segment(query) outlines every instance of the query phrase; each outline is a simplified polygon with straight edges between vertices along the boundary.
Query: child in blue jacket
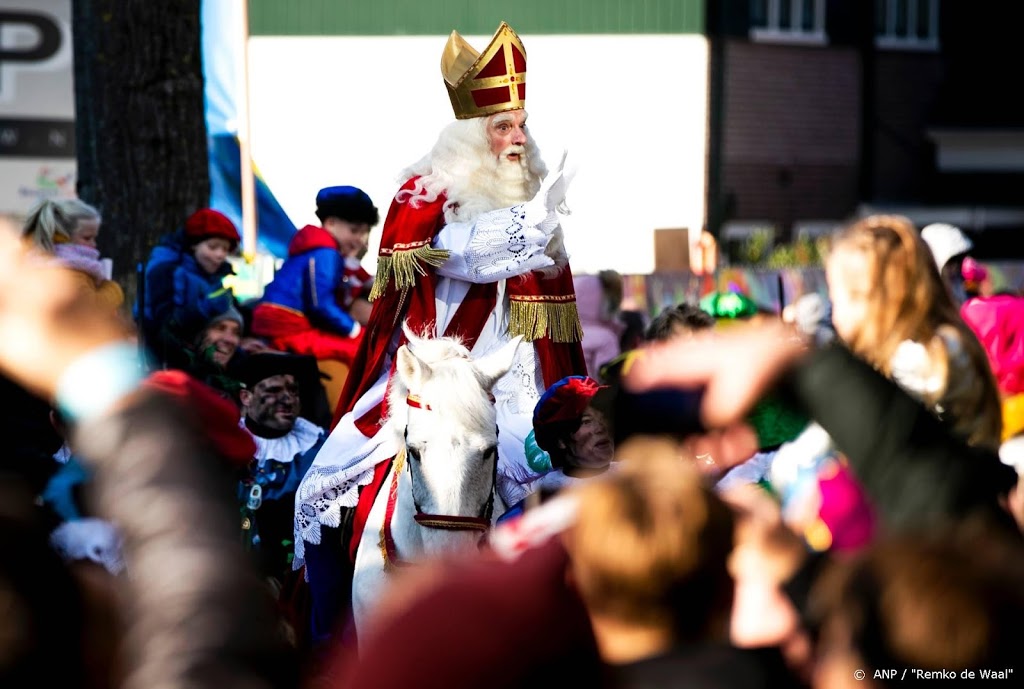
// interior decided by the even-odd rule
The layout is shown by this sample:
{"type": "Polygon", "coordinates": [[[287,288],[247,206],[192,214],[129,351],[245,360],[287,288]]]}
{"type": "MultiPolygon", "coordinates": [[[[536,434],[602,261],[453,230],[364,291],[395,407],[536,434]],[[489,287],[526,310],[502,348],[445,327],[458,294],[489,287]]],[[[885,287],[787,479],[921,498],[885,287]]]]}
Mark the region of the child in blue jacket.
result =
{"type": "Polygon", "coordinates": [[[147,345],[160,362],[173,363],[184,346],[193,341],[197,333],[214,317],[225,312],[235,304],[231,290],[223,285],[223,279],[234,272],[226,258],[237,249],[240,237],[232,221],[218,211],[206,208],[195,212],[186,220],[184,227],[162,238],[151,253],[145,272],[143,314],[136,316],[147,345]]]}
{"type": "Polygon", "coordinates": [[[366,249],[370,230],[379,220],[379,213],[368,195],[357,187],[335,186],[321,189],[317,196],[317,214],[322,226],[308,225],[299,230],[290,243],[288,257],[264,292],[263,297],[253,313],[252,333],[267,340],[273,348],[298,354],[311,355],[320,360],[332,360],[350,364],[360,342],[361,324],[346,310],[353,300],[369,290],[370,277],[361,267],[359,259],[366,249]]]}

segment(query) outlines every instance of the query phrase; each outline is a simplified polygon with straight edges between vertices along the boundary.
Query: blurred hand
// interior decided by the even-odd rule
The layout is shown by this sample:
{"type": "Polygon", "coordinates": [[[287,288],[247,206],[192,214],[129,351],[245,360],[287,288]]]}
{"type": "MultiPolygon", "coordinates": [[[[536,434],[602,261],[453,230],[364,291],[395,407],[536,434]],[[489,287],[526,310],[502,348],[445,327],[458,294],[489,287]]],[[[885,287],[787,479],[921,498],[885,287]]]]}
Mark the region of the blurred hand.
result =
{"type": "Polygon", "coordinates": [[[756,433],[750,426],[744,423],[737,423],[723,429],[713,429],[704,434],[692,435],[683,440],[682,447],[685,455],[692,460],[699,471],[713,480],[718,480],[731,468],[750,459],[760,449],[756,433]]]}
{"type": "Polygon", "coordinates": [[[735,546],[729,560],[729,570],[735,582],[735,597],[731,628],[732,643],[742,647],[782,645],[799,631],[799,617],[792,603],[782,589],[782,585],[792,577],[806,556],[806,548],[802,540],[784,524],[776,501],[757,486],[748,485],[721,493],[722,497],[736,512],[735,546]]]}
{"type": "Polygon", "coordinates": [[[806,344],[793,329],[775,321],[765,323],[732,326],[727,332],[653,344],[641,349],[623,368],[625,388],[638,392],[667,387],[692,388],[703,387],[705,391],[701,408],[701,421],[707,429],[727,428],[741,422],[760,397],[764,395],[784,371],[806,352],[806,344]]]}
{"type": "MultiPolygon", "coordinates": [[[[52,398],[61,375],[74,360],[96,347],[124,339],[123,325],[113,310],[103,307],[78,286],[72,271],[55,266],[24,247],[8,227],[0,230],[0,361],[0,369],[12,379],[47,399],[52,398]]],[[[0,223],[10,226],[10,221],[0,219],[0,223]]]]}

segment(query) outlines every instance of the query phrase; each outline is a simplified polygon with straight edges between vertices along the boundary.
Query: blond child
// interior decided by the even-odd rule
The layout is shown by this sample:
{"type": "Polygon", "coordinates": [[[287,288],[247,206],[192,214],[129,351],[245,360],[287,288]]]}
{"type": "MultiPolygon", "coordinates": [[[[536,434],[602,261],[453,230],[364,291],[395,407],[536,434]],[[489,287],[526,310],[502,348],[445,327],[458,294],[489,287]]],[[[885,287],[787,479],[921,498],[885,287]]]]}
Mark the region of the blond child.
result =
{"type": "Polygon", "coordinates": [[[909,220],[900,216],[873,215],[848,226],[835,237],[826,267],[836,331],[853,351],[916,396],[972,444],[998,448],[1001,434],[1001,411],[996,385],[983,349],[960,316],[936,268],[928,248],[909,220]]]}
{"type": "Polygon", "coordinates": [[[119,284],[109,279],[107,270],[100,258],[97,241],[102,218],[98,210],[78,199],[44,199],[30,211],[22,232],[23,239],[55,257],[59,263],[80,275],[83,289],[94,290],[99,301],[115,310],[123,304],[124,294],[119,284]]]}
{"type": "MultiPolygon", "coordinates": [[[[959,315],[928,248],[909,220],[900,216],[874,215],[850,224],[834,236],[826,267],[834,330],[850,350],[919,399],[969,444],[995,449],[1000,446],[1002,423],[998,392],[984,350],[959,315]]],[[[875,537],[872,509],[828,434],[814,422],[797,439],[780,447],[770,470],[772,486],[782,498],[785,520],[817,550],[826,550],[842,544],[845,550],[860,550],[875,537]],[[848,500],[830,493],[828,477],[839,476],[849,485],[848,500]],[[846,524],[840,533],[831,524],[846,524]]]]}

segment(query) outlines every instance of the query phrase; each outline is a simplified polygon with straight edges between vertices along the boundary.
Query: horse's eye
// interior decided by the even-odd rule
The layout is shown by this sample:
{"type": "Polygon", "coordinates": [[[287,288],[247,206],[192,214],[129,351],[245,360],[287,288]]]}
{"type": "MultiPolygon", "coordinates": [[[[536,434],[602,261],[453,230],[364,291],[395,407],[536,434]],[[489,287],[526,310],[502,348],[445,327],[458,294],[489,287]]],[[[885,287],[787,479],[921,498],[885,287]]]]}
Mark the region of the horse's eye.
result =
{"type": "Polygon", "coordinates": [[[418,449],[417,449],[410,446],[407,448],[410,459],[420,461],[420,453],[418,449]]]}
{"type": "Polygon", "coordinates": [[[486,448],[482,454],[482,459],[486,461],[486,460],[490,459],[496,455],[497,451],[497,445],[486,448]]]}

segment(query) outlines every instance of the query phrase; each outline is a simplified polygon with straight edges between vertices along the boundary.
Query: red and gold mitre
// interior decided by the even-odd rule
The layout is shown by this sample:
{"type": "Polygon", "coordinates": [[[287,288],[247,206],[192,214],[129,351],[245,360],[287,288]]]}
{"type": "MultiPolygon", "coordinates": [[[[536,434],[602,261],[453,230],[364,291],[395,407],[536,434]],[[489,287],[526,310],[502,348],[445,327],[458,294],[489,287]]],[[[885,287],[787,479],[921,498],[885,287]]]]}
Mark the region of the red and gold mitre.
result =
{"type": "Polygon", "coordinates": [[[496,31],[491,41],[482,53],[478,53],[456,30],[451,33],[442,55],[441,69],[456,118],[465,119],[485,116],[499,112],[525,108],[525,94],[526,52],[518,35],[503,21],[496,31]]]}

